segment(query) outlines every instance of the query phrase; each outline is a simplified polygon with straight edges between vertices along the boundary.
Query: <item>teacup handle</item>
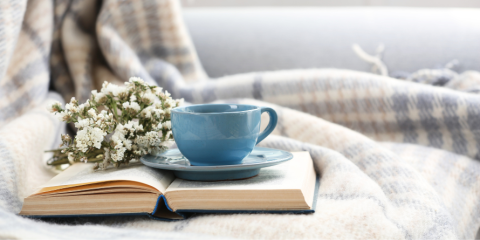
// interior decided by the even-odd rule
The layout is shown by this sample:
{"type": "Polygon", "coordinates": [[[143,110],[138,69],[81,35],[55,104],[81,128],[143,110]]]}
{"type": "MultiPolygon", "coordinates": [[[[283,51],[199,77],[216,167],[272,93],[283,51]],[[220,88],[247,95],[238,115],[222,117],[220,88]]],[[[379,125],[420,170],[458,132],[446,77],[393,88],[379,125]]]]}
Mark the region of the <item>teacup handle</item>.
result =
{"type": "Polygon", "coordinates": [[[269,123],[265,130],[261,133],[260,134],[257,140],[256,144],[260,143],[263,140],[274,130],[277,124],[278,118],[277,114],[274,109],[267,107],[261,107],[261,113],[267,112],[268,113],[270,118],[269,123]]]}

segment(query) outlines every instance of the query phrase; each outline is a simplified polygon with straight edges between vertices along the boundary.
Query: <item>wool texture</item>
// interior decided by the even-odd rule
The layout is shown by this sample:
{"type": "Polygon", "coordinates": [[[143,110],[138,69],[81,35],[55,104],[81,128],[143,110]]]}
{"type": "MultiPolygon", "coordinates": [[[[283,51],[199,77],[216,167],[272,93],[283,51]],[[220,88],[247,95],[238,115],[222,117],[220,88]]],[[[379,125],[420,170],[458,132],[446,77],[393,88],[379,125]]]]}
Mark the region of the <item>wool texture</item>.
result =
{"type": "MultiPolygon", "coordinates": [[[[472,71],[459,75],[441,87],[366,73],[336,69],[310,69],[249,73],[210,79],[203,70],[181,15],[179,2],[167,0],[122,1],[48,0],[37,1],[7,0],[0,3],[0,238],[24,238],[74,239],[83,238],[145,239],[157,238],[180,239],[202,238],[282,239],[474,239],[480,226],[480,98],[476,93],[480,85],[480,73],[472,71]],[[174,98],[182,98],[191,103],[242,103],[273,107],[279,115],[277,128],[259,146],[295,151],[308,151],[321,178],[315,214],[198,214],[184,221],[169,222],[155,221],[145,217],[108,217],[36,220],[18,216],[24,198],[55,175],[45,165],[44,151],[58,147],[60,135],[66,128],[45,109],[54,100],[70,100],[71,96],[82,102],[89,98],[91,90],[100,88],[104,80],[120,84],[134,75],[171,92],[174,98]]],[[[438,76],[435,72],[422,71],[413,76],[418,79],[428,79],[420,82],[433,83],[428,76],[438,76]]],[[[268,123],[268,116],[262,116],[262,123],[268,123]]]]}

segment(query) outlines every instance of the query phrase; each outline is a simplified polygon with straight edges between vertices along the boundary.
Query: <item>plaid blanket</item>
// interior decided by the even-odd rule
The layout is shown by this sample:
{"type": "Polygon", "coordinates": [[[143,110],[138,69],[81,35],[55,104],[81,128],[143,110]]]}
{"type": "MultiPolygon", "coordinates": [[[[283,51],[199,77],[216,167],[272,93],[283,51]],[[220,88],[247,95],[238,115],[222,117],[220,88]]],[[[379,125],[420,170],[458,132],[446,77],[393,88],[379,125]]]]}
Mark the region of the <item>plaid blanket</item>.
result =
{"type": "Polygon", "coordinates": [[[473,239],[480,225],[480,96],[459,90],[475,87],[471,83],[480,83],[480,74],[472,72],[455,80],[448,89],[359,72],[334,69],[316,69],[253,73],[209,79],[202,68],[182,19],[178,2],[157,0],[140,1],[128,0],[119,1],[111,0],[95,1],[63,0],[47,1],[5,0],[0,3],[0,238],[48,238],[52,239],[105,238],[256,238],[289,239],[293,238],[394,239],[473,239]],[[141,217],[95,218],[33,220],[18,216],[24,198],[36,187],[50,179],[54,175],[44,165],[43,150],[58,147],[60,134],[66,128],[44,109],[53,100],[69,99],[73,96],[82,102],[88,98],[91,90],[99,88],[103,81],[122,82],[133,76],[137,76],[166,89],[176,98],[184,98],[191,103],[220,102],[235,102],[271,106],[278,112],[279,122],[275,132],[260,145],[279,149],[309,151],[321,178],[316,213],[311,215],[239,214],[207,214],[176,222],[160,222],[141,217]]]}

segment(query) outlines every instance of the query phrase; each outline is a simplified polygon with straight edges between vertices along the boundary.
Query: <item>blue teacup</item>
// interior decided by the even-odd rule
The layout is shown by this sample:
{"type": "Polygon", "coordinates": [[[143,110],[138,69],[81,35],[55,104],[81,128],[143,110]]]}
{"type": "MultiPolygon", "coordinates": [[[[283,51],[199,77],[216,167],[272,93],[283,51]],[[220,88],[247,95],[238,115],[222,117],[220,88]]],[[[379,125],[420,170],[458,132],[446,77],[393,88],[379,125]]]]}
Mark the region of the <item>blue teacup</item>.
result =
{"type": "Polygon", "coordinates": [[[254,147],[271,133],[277,125],[277,113],[271,108],[240,104],[203,104],[189,106],[179,107],[172,109],[171,114],[172,130],[175,141],[181,153],[189,160],[192,165],[202,166],[221,165],[232,165],[241,163],[244,158],[250,154],[254,147]],[[270,121],[266,129],[260,134],[260,130],[261,114],[267,111],[270,117],[270,121]]]}

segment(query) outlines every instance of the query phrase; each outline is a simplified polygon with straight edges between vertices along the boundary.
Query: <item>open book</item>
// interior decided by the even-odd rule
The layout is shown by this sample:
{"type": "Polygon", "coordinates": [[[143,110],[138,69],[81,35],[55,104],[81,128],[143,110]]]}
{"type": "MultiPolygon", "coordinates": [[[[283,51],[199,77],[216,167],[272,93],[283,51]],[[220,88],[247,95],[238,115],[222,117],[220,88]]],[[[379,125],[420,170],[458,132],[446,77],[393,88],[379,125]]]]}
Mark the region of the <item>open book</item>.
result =
{"type": "Polygon", "coordinates": [[[262,169],[258,176],[241,180],[208,182],[190,181],[177,178],[170,171],[154,169],[143,165],[130,166],[124,168],[101,171],[93,171],[91,164],[76,163],[52,179],[34,194],[26,197],[20,215],[39,217],[79,216],[92,215],[135,215],[146,214],[155,219],[163,220],[174,219],[183,219],[191,213],[200,212],[314,212],[314,201],[318,183],[311,158],[308,152],[295,152],[292,160],[278,165],[262,169]]]}

